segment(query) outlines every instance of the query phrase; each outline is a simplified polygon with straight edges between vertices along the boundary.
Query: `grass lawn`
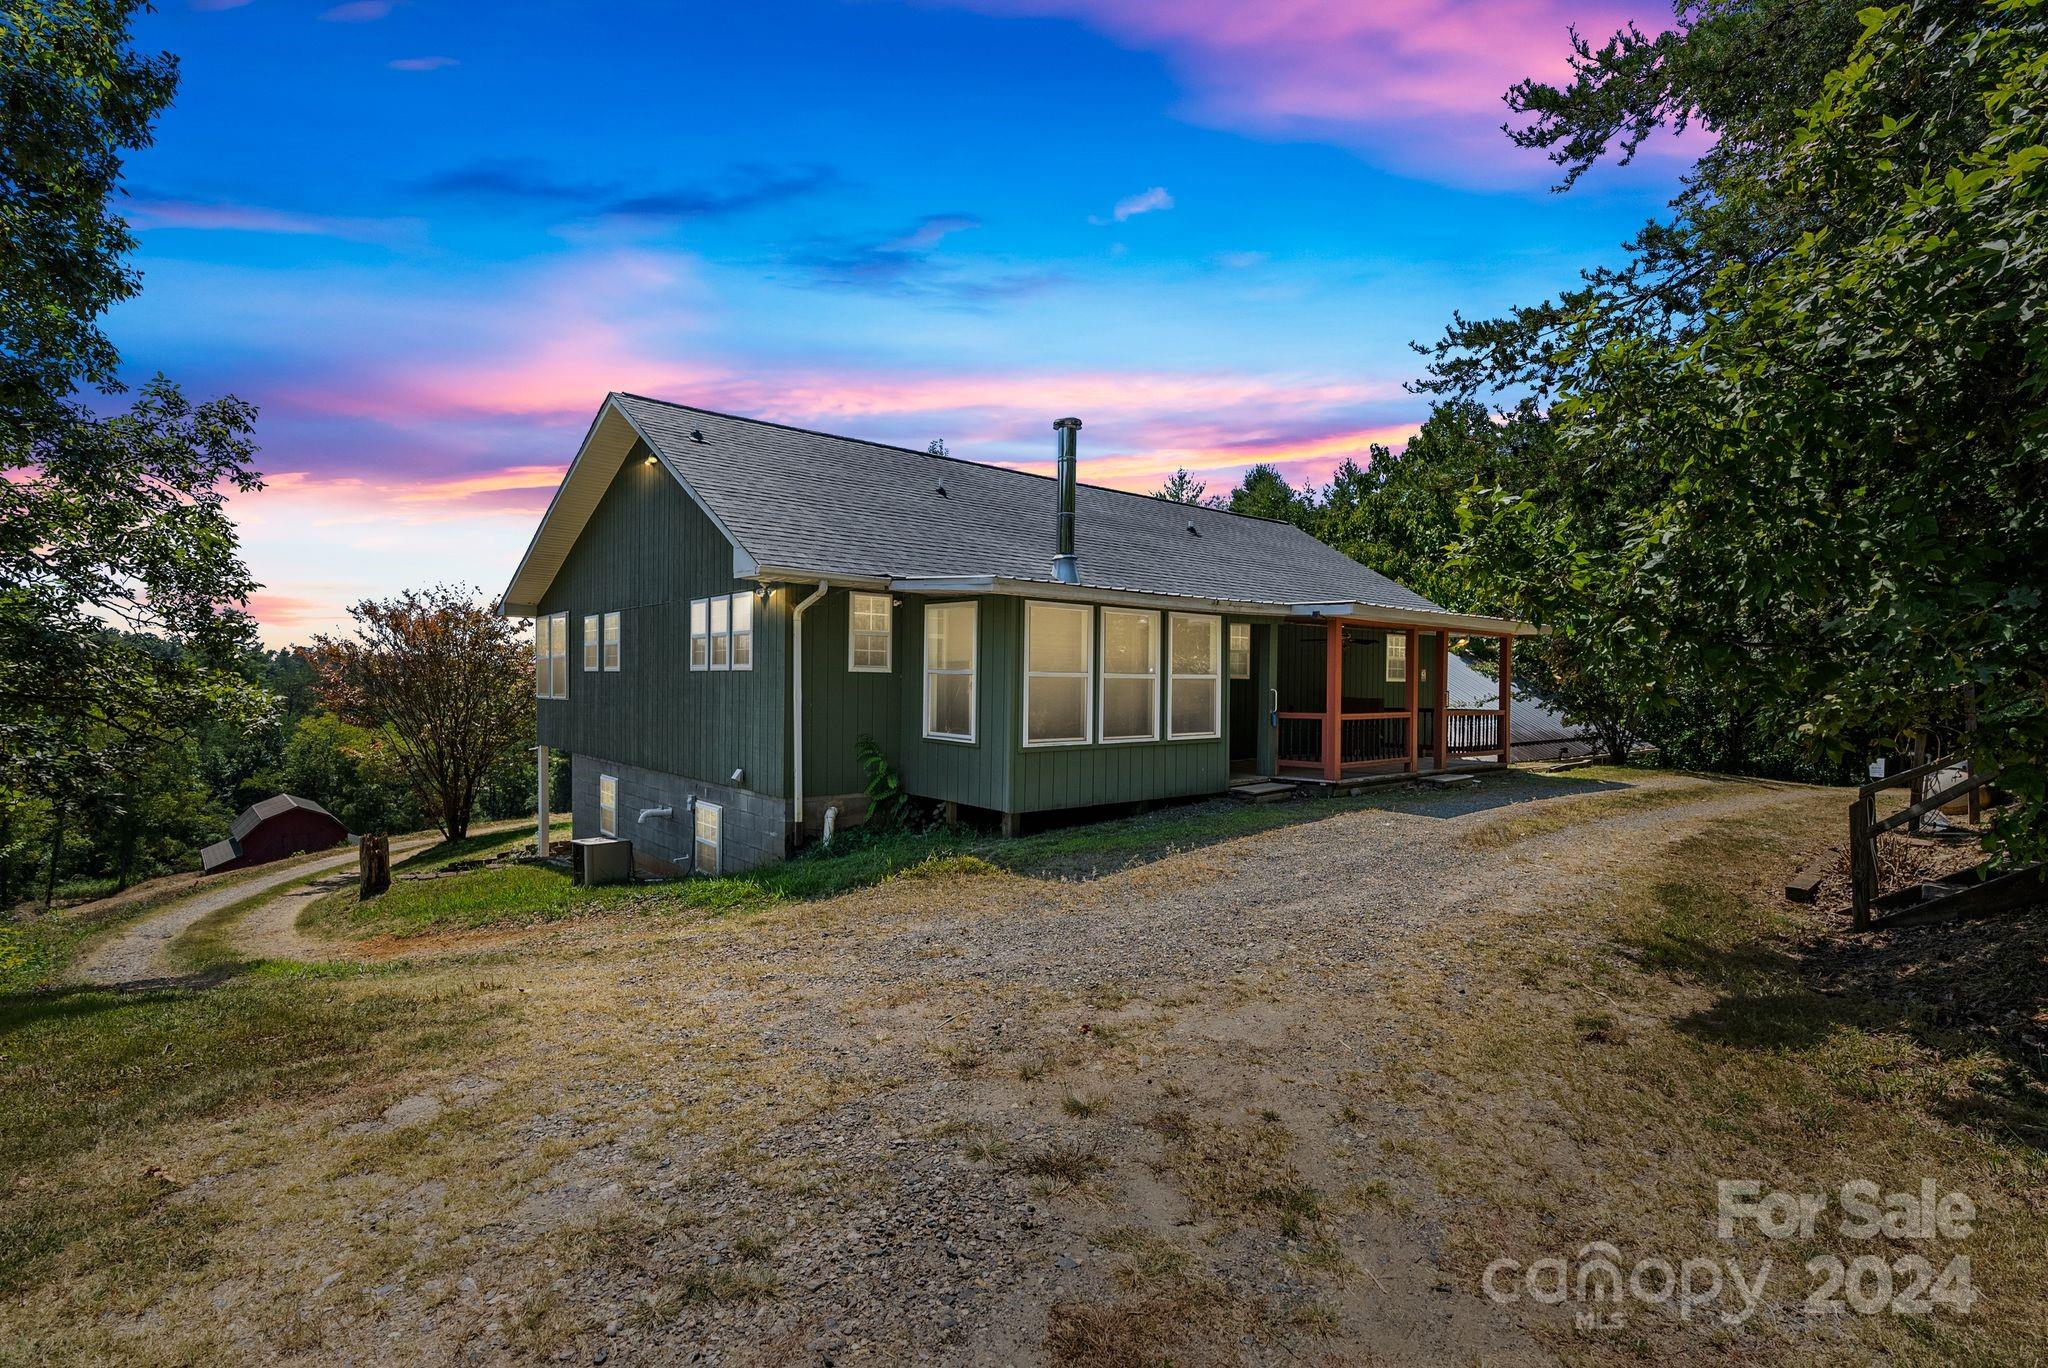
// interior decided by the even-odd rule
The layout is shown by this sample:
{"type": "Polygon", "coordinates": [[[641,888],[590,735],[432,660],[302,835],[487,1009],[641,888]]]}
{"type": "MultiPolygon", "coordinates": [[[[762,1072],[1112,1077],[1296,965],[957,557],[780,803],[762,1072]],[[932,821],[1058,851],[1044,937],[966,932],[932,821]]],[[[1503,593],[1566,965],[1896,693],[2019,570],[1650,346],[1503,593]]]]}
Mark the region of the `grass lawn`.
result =
{"type": "MultiPolygon", "coordinates": [[[[1830,796],[1811,803],[1810,822],[1775,816],[1717,821],[1572,918],[1516,921],[1458,947],[1454,972],[1408,977],[1385,1004],[1409,1039],[1382,1075],[1360,1085],[1361,1107],[1391,1098],[1430,1117],[1430,1135],[1391,1147],[1464,1214],[1451,1233],[1463,1273],[1476,1281],[1493,1258],[1574,1257],[1596,1240],[1616,1244],[1624,1271],[1641,1259],[1735,1258],[1752,1273],[1767,1262],[1775,1268],[1764,1312],[1741,1332],[1634,1306],[1623,1331],[1594,1339],[1555,1325],[1560,1351],[1658,1359],[1681,1349],[1862,1362],[1873,1352],[1909,1361],[2036,1362],[2048,1329],[2048,1082],[2031,1061],[1983,1033],[1955,1026],[1940,1000],[1832,983],[1821,914],[1784,903],[1778,885],[1840,809],[1830,796]],[[1971,1257],[1981,1300],[1970,1314],[1807,1315],[1804,1298],[1822,1284],[1807,1260],[1928,1258],[1937,1273],[1956,1255],[1971,1257]],[[1857,1179],[1918,1196],[1922,1180],[1969,1195],[1980,1216],[1966,1239],[1851,1238],[1842,1232],[1841,1186],[1857,1179]],[[1745,1225],[1732,1243],[1717,1236],[1717,1180],[1758,1180],[1763,1190],[1825,1195],[1829,1204],[1811,1235],[1774,1240],[1745,1225]]],[[[2048,984],[2040,962],[2010,967],[2048,984]]]]}

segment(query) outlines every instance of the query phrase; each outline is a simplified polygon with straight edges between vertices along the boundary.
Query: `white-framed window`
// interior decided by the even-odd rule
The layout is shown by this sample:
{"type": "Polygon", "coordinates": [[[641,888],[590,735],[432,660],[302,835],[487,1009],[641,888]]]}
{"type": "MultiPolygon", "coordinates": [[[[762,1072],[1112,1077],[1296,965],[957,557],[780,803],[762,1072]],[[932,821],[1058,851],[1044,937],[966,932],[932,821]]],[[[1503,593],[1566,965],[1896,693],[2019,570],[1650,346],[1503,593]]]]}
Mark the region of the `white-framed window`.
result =
{"type": "Polygon", "coordinates": [[[707,670],[709,663],[709,599],[695,599],[690,604],[690,669],[696,671],[707,670]]]}
{"type": "Polygon", "coordinates": [[[1159,616],[1157,612],[1105,607],[1100,612],[1101,632],[1100,737],[1106,743],[1156,740],[1158,736],[1158,699],[1160,651],[1159,616]]]}
{"type": "Polygon", "coordinates": [[[1408,665],[1407,636],[1405,632],[1389,632],[1384,634],[1385,646],[1385,665],[1384,676],[1386,682],[1399,683],[1406,682],[1408,665]]]}
{"type": "Polygon", "coordinates": [[[599,670],[601,643],[602,639],[599,615],[585,615],[582,619],[582,668],[586,673],[599,670]]]}
{"type": "Polygon", "coordinates": [[[1172,739],[1212,738],[1220,735],[1222,662],[1220,619],[1210,615],[1169,614],[1169,669],[1168,736],[1172,739]]]}
{"type": "Polygon", "coordinates": [[[1251,675],[1251,624],[1240,622],[1228,623],[1228,659],[1229,677],[1234,680],[1249,679],[1251,675]]]}
{"type": "Polygon", "coordinates": [[[731,643],[730,668],[734,670],[752,670],[753,627],[755,598],[750,591],[731,596],[731,643]]]}
{"type": "Polygon", "coordinates": [[[710,669],[717,671],[730,669],[730,624],[731,602],[730,596],[718,596],[709,600],[710,610],[710,669]]]}
{"type": "Polygon", "coordinates": [[[1025,605],[1024,746],[1087,744],[1091,739],[1091,701],[1093,613],[1086,605],[1029,602],[1025,605]]]}
{"type": "Polygon", "coordinates": [[[536,697],[565,700],[568,696],[568,659],[569,615],[565,612],[535,618],[535,663],[536,697]]]}
{"type": "Polygon", "coordinates": [[[598,829],[602,836],[617,836],[617,778],[611,775],[601,773],[598,778],[598,829]]]}
{"type": "Polygon", "coordinates": [[[621,612],[611,611],[602,614],[602,669],[607,672],[618,672],[621,667],[622,652],[621,633],[621,612]]]}
{"type": "Polygon", "coordinates": [[[889,594],[850,593],[848,665],[849,671],[887,673],[893,669],[892,599],[889,594]]]}
{"type": "Polygon", "coordinates": [[[924,611],[924,735],[929,738],[968,742],[976,740],[977,644],[978,605],[971,601],[929,604],[924,611]]]}
{"type": "Polygon", "coordinates": [[[694,806],[693,836],[694,872],[714,877],[720,875],[722,848],[722,809],[719,805],[699,800],[694,806]]]}

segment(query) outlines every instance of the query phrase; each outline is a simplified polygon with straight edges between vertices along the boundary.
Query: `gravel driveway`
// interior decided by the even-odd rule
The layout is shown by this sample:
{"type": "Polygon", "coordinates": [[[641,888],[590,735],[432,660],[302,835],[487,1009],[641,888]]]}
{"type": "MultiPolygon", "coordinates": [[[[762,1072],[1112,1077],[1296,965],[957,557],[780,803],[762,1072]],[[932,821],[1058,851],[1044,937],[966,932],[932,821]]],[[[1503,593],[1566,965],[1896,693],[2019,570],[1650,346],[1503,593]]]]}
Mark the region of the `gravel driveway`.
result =
{"type": "Polygon", "coordinates": [[[307,1111],[194,1137],[194,1157],[161,1162],[203,1170],[209,1206],[237,1213],[233,1260],[157,1305],[166,1322],[207,1322],[234,1357],[270,1357],[285,1332],[303,1355],[377,1359],[401,1336],[408,1356],[442,1361],[1119,1363],[1159,1357],[1132,1347],[1167,1342],[1175,1362],[1526,1362],[1546,1357],[1515,1321],[1445,1268],[1447,1213],[1399,1147],[1429,1116],[1376,1084],[1388,1059],[1415,1049],[1398,1015],[1376,1009],[1392,987],[1425,968],[1457,993],[1465,937],[1513,914],[1582,908],[1718,818],[1812,806],[1814,790],[1661,776],[1556,801],[1578,815],[1499,834],[1552,806],[1561,782],[1511,775],[1469,790],[1388,799],[1083,878],[943,874],[738,917],[598,918],[387,970],[438,996],[505,1004],[490,1054],[431,1057],[307,1111]]]}

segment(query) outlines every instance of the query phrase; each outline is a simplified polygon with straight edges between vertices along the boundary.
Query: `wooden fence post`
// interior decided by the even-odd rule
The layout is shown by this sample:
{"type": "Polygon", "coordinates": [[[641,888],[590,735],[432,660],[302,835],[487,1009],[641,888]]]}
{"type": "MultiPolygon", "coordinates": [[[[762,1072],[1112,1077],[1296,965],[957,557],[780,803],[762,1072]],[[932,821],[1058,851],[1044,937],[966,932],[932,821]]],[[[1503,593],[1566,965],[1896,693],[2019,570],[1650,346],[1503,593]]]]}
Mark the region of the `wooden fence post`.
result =
{"type": "Polygon", "coordinates": [[[1850,869],[1852,882],[1853,926],[1856,931],[1868,930],[1877,881],[1875,842],[1870,830],[1873,823],[1875,803],[1872,795],[1859,794],[1850,806],[1849,817],[1850,869]]]}
{"type": "Polygon", "coordinates": [[[388,836],[380,834],[369,834],[362,837],[359,847],[359,898],[366,899],[386,891],[391,883],[388,836]]]}

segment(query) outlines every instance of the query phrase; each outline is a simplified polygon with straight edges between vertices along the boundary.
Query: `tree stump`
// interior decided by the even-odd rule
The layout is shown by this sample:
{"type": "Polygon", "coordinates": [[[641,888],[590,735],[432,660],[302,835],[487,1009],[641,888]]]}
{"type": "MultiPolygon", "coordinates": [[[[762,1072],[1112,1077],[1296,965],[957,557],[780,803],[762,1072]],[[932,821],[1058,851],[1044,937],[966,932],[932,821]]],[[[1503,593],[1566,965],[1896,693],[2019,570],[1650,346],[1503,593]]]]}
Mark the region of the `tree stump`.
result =
{"type": "Polygon", "coordinates": [[[391,881],[388,836],[379,834],[363,836],[359,847],[359,898],[368,899],[388,890],[391,881]]]}

